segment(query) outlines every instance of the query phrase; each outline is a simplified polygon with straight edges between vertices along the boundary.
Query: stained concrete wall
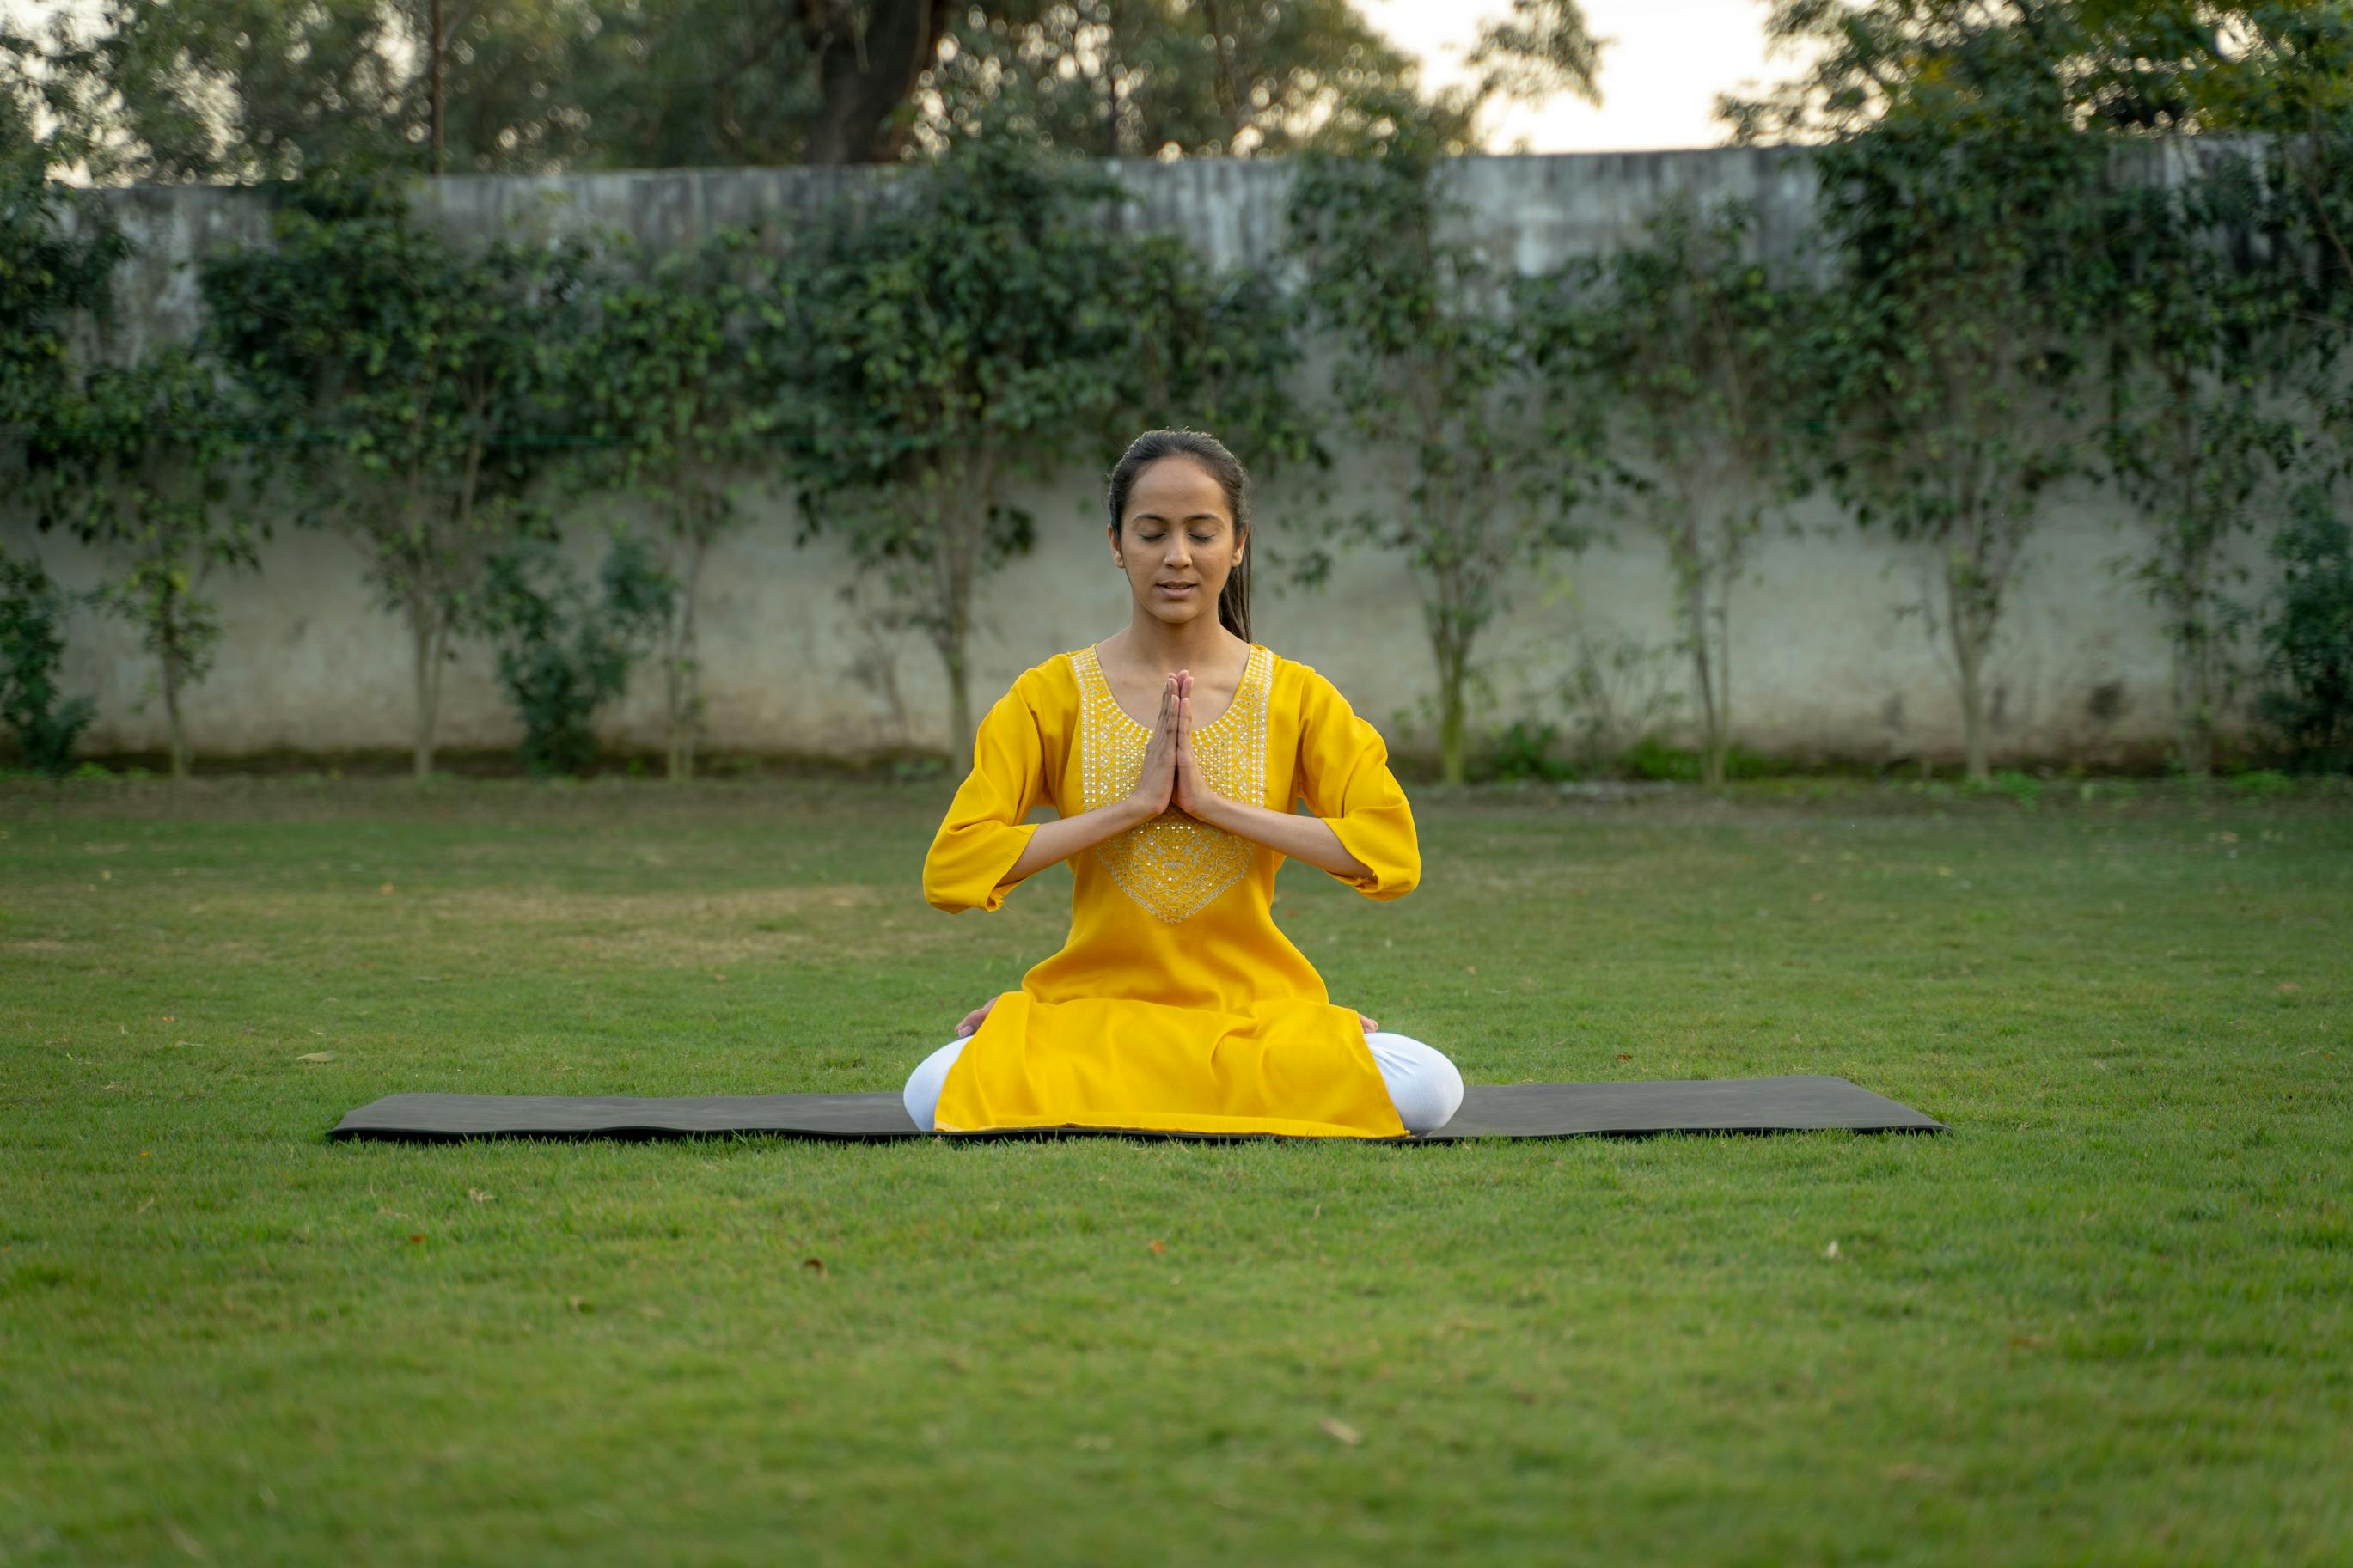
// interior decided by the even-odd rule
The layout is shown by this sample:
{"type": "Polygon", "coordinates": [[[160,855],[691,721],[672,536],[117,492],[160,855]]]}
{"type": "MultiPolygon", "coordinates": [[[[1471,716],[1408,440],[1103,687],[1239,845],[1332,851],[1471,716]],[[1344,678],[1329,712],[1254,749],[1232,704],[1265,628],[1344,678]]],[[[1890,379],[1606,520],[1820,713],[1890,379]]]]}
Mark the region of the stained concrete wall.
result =
{"type": "MultiPolygon", "coordinates": [[[[1920,598],[1924,554],[1853,529],[1824,500],[1792,514],[1800,534],[1767,542],[1731,602],[1734,731],[1740,743],[1790,758],[1957,758],[1962,738],[1948,652],[1897,606],[1920,598]]],[[[843,755],[944,743],[948,703],[937,658],[918,638],[878,639],[840,593],[851,579],[834,546],[796,547],[789,506],[753,491],[744,495],[748,523],[716,548],[702,607],[709,743],[718,751],[843,755]]],[[[375,602],[359,552],[333,534],[280,532],[259,575],[216,584],[228,630],[211,676],[185,703],[199,754],[397,750],[409,737],[412,679],[403,624],[375,602]]],[[[2141,547],[2114,494],[2084,494],[2057,504],[2037,541],[1989,664],[1996,758],[2144,762],[2161,752],[2171,721],[2168,654],[2159,616],[2106,563],[2141,547]]],[[[1498,260],[1527,271],[1640,237],[1643,216],[1673,189],[1753,201],[1769,249],[1797,258],[1807,242],[1813,179],[1801,152],[1717,148],[1685,152],[1472,157],[1450,170],[1473,236],[1498,260]]],[[[468,234],[610,223],[656,242],[683,243],[723,222],[776,227],[805,221],[845,185],[875,180],[874,173],[778,169],[595,174],[537,179],[450,177],[419,194],[427,216],[468,234]]],[[[1552,690],[1575,662],[1577,637],[1631,638],[1661,655],[1653,682],[1687,685],[1683,662],[1664,654],[1674,635],[1664,552],[1633,528],[1567,563],[1564,581],[1528,582],[1481,651],[1500,702],[1480,719],[1492,731],[1517,717],[1572,723],[1552,690]]],[[[1398,558],[1346,558],[1320,590],[1281,592],[1261,575],[1254,637],[1329,674],[1406,755],[1435,751],[1426,707],[1433,684],[1414,580],[1398,558]]],[[[1125,580],[1110,563],[1100,511],[1100,474],[1076,472],[1015,496],[1041,520],[1037,553],[985,584],[975,650],[975,702],[984,707],[1020,669],[1052,652],[1107,636],[1129,619],[1125,580]]],[[[220,244],[267,242],[268,207],[254,195],[218,188],[141,187],[108,195],[141,249],[124,267],[119,353],[192,332],[201,310],[192,262],[220,244]]],[[[1272,259],[1292,170],[1281,162],[1114,164],[1134,200],[1127,223],[1180,232],[1218,263],[1272,259]]],[[[84,745],[110,752],[159,748],[164,729],[149,662],[130,628],[84,619],[73,626],[65,688],[96,694],[101,715],[84,745]]],[[[505,747],[519,734],[492,681],[487,651],[466,646],[445,683],[440,738],[451,747],[505,747]]],[[[658,749],[662,723],[659,677],[647,671],[602,726],[609,744],[658,749]]],[[[1293,542],[1298,500],[1278,477],[1260,499],[1261,568],[1293,542]]],[[[7,546],[36,551],[69,584],[94,581],[99,564],[69,541],[23,535],[7,546]]],[[[1367,466],[1342,447],[1336,505],[1377,500],[1367,466]]],[[[2267,582],[2259,550],[2244,562],[2267,582]]]]}

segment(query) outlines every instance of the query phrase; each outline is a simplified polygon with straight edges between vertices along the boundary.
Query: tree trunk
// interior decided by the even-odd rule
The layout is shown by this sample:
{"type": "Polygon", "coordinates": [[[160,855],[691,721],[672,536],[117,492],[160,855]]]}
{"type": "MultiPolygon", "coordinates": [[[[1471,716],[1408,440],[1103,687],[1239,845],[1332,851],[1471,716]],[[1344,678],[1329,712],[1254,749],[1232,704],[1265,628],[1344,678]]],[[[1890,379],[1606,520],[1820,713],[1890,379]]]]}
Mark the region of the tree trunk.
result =
{"type": "Polygon", "coordinates": [[[951,775],[960,779],[970,772],[974,762],[973,745],[977,727],[973,717],[969,689],[969,673],[966,653],[961,643],[944,637],[934,639],[947,675],[951,710],[952,742],[949,761],[951,775]]]}
{"type": "Polygon", "coordinates": [[[429,610],[412,606],[411,626],[414,660],[415,695],[413,777],[420,784],[429,779],[432,768],[439,676],[439,639],[436,618],[429,610]]]}
{"type": "Polygon", "coordinates": [[[1699,547],[1696,511],[1688,511],[1675,548],[1684,589],[1683,616],[1691,640],[1701,718],[1700,747],[1704,787],[1716,787],[1723,783],[1717,743],[1720,726],[1714,667],[1709,649],[1705,560],[1699,547]]]}
{"type": "Polygon", "coordinates": [[[894,162],[906,136],[886,125],[893,111],[912,95],[921,72],[931,64],[953,10],[946,0],[874,0],[862,38],[839,34],[824,37],[818,53],[821,101],[804,148],[802,162],[815,166],[894,162]]]}
{"type": "Polygon", "coordinates": [[[175,595],[167,587],[163,597],[158,631],[162,691],[166,710],[171,776],[174,781],[185,782],[191,774],[190,761],[180,700],[181,636],[175,595]]]}
{"type": "Polygon", "coordinates": [[[1441,681],[1440,742],[1441,777],[1448,784],[1460,784],[1465,782],[1464,701],[1459,674],[1441,681]]]}
{"type": "Polygon", "coordinates": [[[1449,784],[1462,785],[1467,776],[1465,751],[1465,683],[1469,659],[1468,633],[1461,626],[1446,625],[1443,609],[1433,630],[1433,648],[1437,665],[1440,709],[1440,758],[1442,781],[1449,784]]]}
{"type": "Polygon", "coordinates": [[[163,662],[163,690],[168,721],[171,776],[176,781],[185,781],[191,774],[190,756],[180,704],[179,682],[174,657],[167,651],[163,662]]]}
{"type": "Polygon", "coordinates": [[[1709,747],[1704,775],[1711,787],[1721,787],[1728,782],[1728,756],[1731,717],[1729,613],[1730,585],[1736,568],[1736,555],[1728,553],[1722,584],[1717,590],[1714,616],[1720,635],[1715,661],[1715,683],[1709,747]]]}
{"type": "Polygon", "coordinates": [[[2211,778],[2214,771],[2215,630],[2211,616],[2211,547],[2191,524],[2186,532],[2189,544],[2183,552],[2179,582],[2179,624],[2175,642],[2177,737],[2180,763],[2185,773],[2200,779],[2211,778]]]}
{"type": "Polygon", "coordinates": [[[698,530],[689,542],[686,572],[674,620],[666,685],[669,709],[668,777],[674,783],[693,778],[701,713],[696,608],[700,579],[708,552],[708,537],[698,530]]]}
{"type": "Polygon", "coordinates": [[[1990,783],[1988,742],[1985,729],[1982,668],[1984,647],[1967,623],[1959,588],[1953,578],[1948,552],[1947,575],[1948,627],[1957,662],[1964,731],[1965,773],[1969,781],[1990,783]]]}

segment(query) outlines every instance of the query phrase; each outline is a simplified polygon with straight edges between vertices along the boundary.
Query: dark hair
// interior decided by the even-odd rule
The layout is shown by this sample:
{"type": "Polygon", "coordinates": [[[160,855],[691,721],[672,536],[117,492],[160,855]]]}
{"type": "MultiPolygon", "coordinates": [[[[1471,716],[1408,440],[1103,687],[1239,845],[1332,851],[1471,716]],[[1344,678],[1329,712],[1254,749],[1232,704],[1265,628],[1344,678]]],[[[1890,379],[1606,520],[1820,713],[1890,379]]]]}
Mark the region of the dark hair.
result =
{"type": "MultiPolygon", "coordinates": [[[[1107,493],[1113,536],[1121,534],[1125,506],[1136,477],[1149,463],[1171,456],[1189,457],[1201,464],[1220,484],[1232,516],[1238,544],[1247,540],[1250,526],[1250,489],[1249,476],[1239,459],[1217,438],[1201,431],[1163,428],[1145,432],[1129,446],[1110,474],[1107,493]]],[[[1246,642],[1250,641],[1249,565],[1255,550],[1246,552],[1227,577],[1217,605],[1220,623],[1246,642]]]]}

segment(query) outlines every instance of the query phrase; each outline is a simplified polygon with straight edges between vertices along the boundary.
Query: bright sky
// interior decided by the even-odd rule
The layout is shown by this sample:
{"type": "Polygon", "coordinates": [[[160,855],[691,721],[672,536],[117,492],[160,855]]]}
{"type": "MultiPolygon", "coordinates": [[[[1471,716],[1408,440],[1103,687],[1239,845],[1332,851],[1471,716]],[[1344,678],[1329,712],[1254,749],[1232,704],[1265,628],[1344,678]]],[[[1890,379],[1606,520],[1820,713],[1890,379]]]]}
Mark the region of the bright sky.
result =
{"type": "MultiPolygon", "coordinates": [[[[1599,51],[1599,108],[1565,93],[1536,108],[1515,103],[1491,108],[1484,121],[1490,145],[1499,152],[1623,151],[1704,147],[1724,143],[1726,132],[1711,116],[1715,93],[1767,85],[1796,74],[1800,62],[1788,58],[1767,58],[1764,29],[1767,0],[1581,0],[1589,30],[1599,37],[1616,39],[1599,51]]],[[[1422,57],[1425,86],[1449,85],[1468,78],[1460,62],[1472,49],[1482,22],[1510,16],[1510,0],[1357,0],[1365,16],[1400,47],[1422,57]]]]}
{"type": "MultiPolygon", "coordinates": [[[[1715,93],[1793,75],[1796,61],[1767,58],[1762,30],[1768,0],[1581,0],[1589,27],[1599,37],[1614,39],[1600,53],[1599,84],[1604,100],[1599,109],[1566,93],[1537,108],[1510,102],[1488,110],[1489,143],[1499,152],[1618,151],[1699,147],[1721,144],[1725,133],[1710,117],[1715,93]]],[[[1510,0],[1356,0],[1366,18],[1401,47],[1423,58],[1426,85],[1444,85],[1465,79],[1461,61],[1472,46],[1481,22],[1510,15],[1510,0]]],[[[94,0],[0,0],[0,16],[21,22],[63,9],[81,18],[94,15],[94,0]]]]}

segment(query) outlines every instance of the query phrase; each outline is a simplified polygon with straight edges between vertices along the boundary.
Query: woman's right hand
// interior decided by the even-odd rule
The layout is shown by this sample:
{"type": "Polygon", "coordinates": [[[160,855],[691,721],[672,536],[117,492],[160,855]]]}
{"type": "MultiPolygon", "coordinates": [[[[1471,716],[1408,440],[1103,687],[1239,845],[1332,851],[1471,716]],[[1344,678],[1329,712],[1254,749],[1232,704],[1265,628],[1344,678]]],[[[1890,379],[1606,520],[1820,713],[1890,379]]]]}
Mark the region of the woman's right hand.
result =
{"type": "Polygon", "coordinates": [[[1137,782],[1127,800],[1141,820],[1158,816],[1169,808],[1175,786],[1178,719],[1178,695],[1180,672],[1172,673],[1165,683],[1159,714],[1145,752],[1137,782]]]}
{"type": "Polygon", "coordinates": [[[955,1027],[955,1034],[959,1038],[970,1037],[976,1033],[994,1005],[997,997],[992,996],[989,1000],[965,1016],[955,1027]]]}

